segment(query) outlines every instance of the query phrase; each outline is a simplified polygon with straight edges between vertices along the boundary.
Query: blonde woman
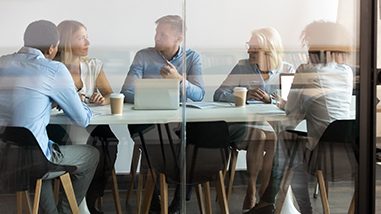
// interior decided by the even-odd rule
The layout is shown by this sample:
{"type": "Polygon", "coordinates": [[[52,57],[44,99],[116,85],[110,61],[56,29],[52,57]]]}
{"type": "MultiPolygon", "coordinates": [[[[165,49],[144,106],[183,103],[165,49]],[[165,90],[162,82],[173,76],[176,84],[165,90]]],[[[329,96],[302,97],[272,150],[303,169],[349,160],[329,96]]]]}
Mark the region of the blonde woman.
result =
{"type": "MultiPolygon", "coordinates": [[[[64,20],[58,26],[58,30],[60,34],[60,43],[56,59],[64,63],[70,72],[78,92],[84,102],[96,105],[104,105],[109,104],[109,95],[113,92],[103,69],[103,64],[99,59],[87,57],[90,44],[86,27],[80,22],[72,20],[64,20]]],[[[103,147],[100,152],[100,159],[97,170],[95,174],[86,196],[88,207],[91,213],[101,213],[95,207],[95,203],[96,199],[103,195],[105,186],[110,175],[115,162],[117,148],[116,144],[118,141],[108,126],[101,125],[99,126],[89,126],[86,130],[75,127],[71,127],[69,133],[71,140],[74,144],[82,144],[87,142],[94,145],[98,142],[95,138],[99,136],[108,138],[108,144],[114,143],[113,147],[109,145],[103,147]]]]}
{"type": "MultiPolygon", "coordinates": [[[[275,103],[271,96],[279,87],[279,74],[294,72],[294,68],[290,64],[283,62],[282,57],[283,47],[280,35],[274,28],[269,27],[254,30],[247,44],[249,58],[240,60],[219,88],[215,92],[213,101],[234,102],[234,98],[233,91],[234,87],[245,87],[248,89],[247,98],[248,103],[252,102],[275,103]]],[[[258,192],[259,198],[263,194],[268,184],[271,172],[273,162],[276,139],[276,135],[273,128],[267,121],[252,124],[234,123],[229,125],[229,132],[232,144],[236,144],[237,148],[247,150],[246,160],[247,162],[247,170],[249,174],[248,186],[243,205],[243,212],[247,212],[256,205],[256,182],[260,171],[261,173],[261,186],[258,192]],[[248,135],[250,139],[245,140],[248,135]]]]}

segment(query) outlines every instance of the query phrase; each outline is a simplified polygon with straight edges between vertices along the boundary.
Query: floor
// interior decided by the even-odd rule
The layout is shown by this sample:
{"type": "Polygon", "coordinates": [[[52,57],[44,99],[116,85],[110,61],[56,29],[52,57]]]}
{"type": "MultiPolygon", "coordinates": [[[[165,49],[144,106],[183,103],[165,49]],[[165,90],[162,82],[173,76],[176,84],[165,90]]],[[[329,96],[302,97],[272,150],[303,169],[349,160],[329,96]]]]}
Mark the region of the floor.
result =
{"type": "MultiPolygon", "coordinates": [[[[352,180],[353,174],[349,168],[349,170],[342,158],[337,162],[338,158],[336,158],[337,166],[335,163],[335,180],[329,182],[329,200],[331,213],[337,214],[346,213],[348,209],[353,192],[354,184],[352,180]]],[[[229,207],[230,213],[237,214],[243,213],[241,209],[244,196],[246,191],[247,174],[244,170],[236,173],[235,181],[231,198],[229,200],[229,207]]],[[[118,183],[119,183],[122,206],[124,213],[136,213],[135,201],[136,203],[135,191],[127,205],[125,202],[125,197],[129,176],[125,175],[118,175],[118,183]]],[[[0,214],[11,214],[16,213],[15,195],[11,194],[0,194],[0,214]]],[[[313,209],[313,213],[322,213],[320,198],[313,198],[313,193],[315,185],[315,179],[310,175],[308,175],[308,186],[311,205],[313,209]]],[[[107,214],[115,213],[115,209],[113,199],[109,185],[105,193],[103,200],[102,210],[107,214]]],[[[376,166],[377,173],[376,194],[376,213],[381,213],[381,166],[376,166]]],[[[186,202],[186,213],[199,213],[197,201],[195,194],[193,193],[190,201],[186,202]]],[[[300,194],[298,188],[299,181],[298,176],[294,176],[292,187],[295,195],[300,194]]],[[[220,213],[219,207],[215,200],[212,200],[214,213],[220,213]]],[[[279,162],[282,163],[286,161],[284,155],[279,155],[279,162]]],[[[297,155],[296,161],[294,167],[300,165],[300,156],[297,155]]],[[[171,199],[174,189],[173,184],[170,188],[170,194],[169,199],[171,199]]],[[[341,150],[334,155],[337,157],[343,157],[346,155],[340,153],[341,150]]],[[[214,186],[212,188],[212,199],[216,199],[214,186]]],[[[285,149],[280,147],[281,153],[284,153],[285,149]]],[[[292,203],[287,203],[285,204],[289,205],[292,203]]],[[[291,212],[283,212],[287,214],[291,212]]]]}

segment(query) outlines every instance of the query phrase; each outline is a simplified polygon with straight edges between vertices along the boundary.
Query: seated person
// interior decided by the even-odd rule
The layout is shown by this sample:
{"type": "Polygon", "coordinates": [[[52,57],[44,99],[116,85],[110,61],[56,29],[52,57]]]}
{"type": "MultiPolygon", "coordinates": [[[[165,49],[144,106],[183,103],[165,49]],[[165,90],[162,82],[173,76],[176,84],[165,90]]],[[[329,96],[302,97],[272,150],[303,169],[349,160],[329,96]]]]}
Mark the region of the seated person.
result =
{"type": "MultiPolygon", "coordinates": [[[[9,55],[0,57],[0,125],[19,126],[24,127],[30,130],[36,138],[47,159],[56,164],[73,165],[77,167],[77,170],[71,173],[71,177],[75,195],[78,203],[82,202],[92,179],[99,159],[99,153],[95,148],[87,145],[69,145],[65,146],[59,145],[49,139],[46,131],[46,127],[50,119],[50,115],[53,102],[57,104],[74,123],[82,127],[86,127],[89,123],[92,116],[92,112],[88,106],[80,101],[80,97],[75,88],[73,81],[67,68],[60,62],[52,61],[58,51],[59,35],[56,25],[49,21],[41,20],[29,24],[24,35],[24,46],[16,53],[9,55]],[[16,74],[18,78],[13,78],[16,74]]],[[[57,177],[57,173],[52,173],[43,181],[42,187],[39,213],[55,214],[62,213],[71,213],[71,211],[66,197],[61,197],[57,206],[55,203],[52,186],[52,179],[57,177]]]]}
{"type": "MultiPolygon", "coordinates": [[[[137,52],[135,56],[122,88],[121,93],[125,94],[125,102],[130,103],[134,103],[135,87],[135,80],[144,78],[167,79],[176,79],[180,80],[181,84],[185,84],[186,92],[186,98],[195,101],[201,101],[203,98],[205,93],[201,70],[201,58],[199,54],[193,50],[189,49],[184,50],[181,46],[183,39],[184,30],[183,27],[183,21],[181,17],[176,15],[169,15],[159,18],[156,22],[155,47],[151,47],[143,49],[137,52]],[[183,80],[183,72],[185,72],[186,78],[187,79],[183,80]],[[186,62],[184,62],[183,60],[184,53],[186,62]],[[184,70],[185,63],[186,63],[186,70],[184,70]]],[[[169,213],[178,213],[180,208],[179,193],[179,188],[176,188],[175,196],[169,208],[169,213]]],[[[134,129],[143,129],[147,127],[147,125],[134,125],[134,129]]],[[[153,196],[153,200],[152,204],[158,203],[158,195],[157,193],[153,196]]],[[[150,206],[154,209],[154,205],[150,206]]]]}
{"type": "MultiPolygon", "coordinates": [[[[285,109],[288,119],[283,126],[293,128],[302,120],[305,119],[307,123],[307,127],[308,141],[305,147],[309,150],[313,150],[318,143],[320,138],[328,125],[335,120],[350,118],[350,109],[353,87],[353,70],[346,64],[350,53],[351,41],[345,28],[337,23],[319,21],[307,25],[301,36],[303,43],[307,46],[309,59],[308,64],[303,64],[298,67],[289,93],[287,98],[287,102],[279,98],[278,107],[285,109]]],[[[305,167],[302,167],[303,173],[297,173],[294,169],[295,174],[303,174],[298,181],[297,185],[293,185],[294,192],[299,194],[295,194],[301,213],[312,213],[312,209],[308,192],[308,176],[305,171],[305,167]]],[[[264,195],[263,200],[264,203],[273,203],[276,195],[279,190],[279,186],[272,186],[280,183],[276,180],[270,182],[269,188],[264,195]]],[[[272,178],[277,173],[273,171],[272,178]]]]}
{"type": "MultiPolygon", "coordinates": [[[[283,47],[280,35],[274,28],[269,27],[254,30],[248,43],[248,50],[249,58],[239,61],[219,88],[214,92],[214,101],[230,102],[234,102],[234,98],[233,91],[234,87],[248,87],[247,100],[252,100],[261,101],[264,103],[273,103],[271,94],[276,92],[279,87],[279,74],[294,72],[293,66],[287,63],[283,62],[282,57],[283,47]]],[[[261,170],[261,187],[259,191],[260,198],[268,184],[271,171],[274,153],[276,138],[274,131],[270,124],[265,121],[263,122],[257,122],[253,124],[237,123],[231,123],[229,126],[229,133],[232,141],[238,148],[247,150],[246,161],[247,159],[247,168],[249,175],[249,180],[246,194],[243,205],[243,211],[247,212],[256,205],[256,183],[258,175],[261,170]],[[243,143],[248,131],[248,127],[252,133],[252,138],[247,140],[255,142],[243,143]]]]}
{"type": "MultiPolygon", "coordinates": [[[[55,59],[65,64],[69,71],[74,82],[74,84],[83,101],[95,105],[106,105],[110,103],[109,95],[113,92],[103,69],[103,63],[99,59],[88,57],[88,52],[90,44],[86,27],[80,22],[72,20],[64,20],[58,26],[58,30],[60,34],[60,44],[55,59]]],[[[100,151],[100,160],[92,182],[86,196],[87,205],[89,210],[92,214],[101,212],[95,208],[96,199],[104,195],[104,190],[113,169],[116,158],[118,140],[112,132],[108,125],[93,125],[83,129],[76,126],[72,126],[64,127],[69,135],[69,138],[73,144],[83,144],[87,143],[97,147],[100,151]],[[97,145],[99,138],[107,140],[107,146],[97,145]]]]}
{"type": "Polygon", "coordinates": [[[159,18],[156,22],[155,47],[151,47],[143,49],[137,52],[131,65],[121,91],[125,96],[125,102],[130,103],[134,103],[135,80],[143,78],[166,79],[178,79],[182,82],[185,63],[183,60],[183,56],[185,53],[186,65],[186,80],[180,84],[185,84],[186,88],[186,98],[195,101],[201,101],[204,96],[204,84],[201,71],[201,58],[199,54],[193,50],[189,49],[184,50],[181,46],[184,31],[183,26],[183,21],[181,17],[176,15],[169,15],[159,18]]]}

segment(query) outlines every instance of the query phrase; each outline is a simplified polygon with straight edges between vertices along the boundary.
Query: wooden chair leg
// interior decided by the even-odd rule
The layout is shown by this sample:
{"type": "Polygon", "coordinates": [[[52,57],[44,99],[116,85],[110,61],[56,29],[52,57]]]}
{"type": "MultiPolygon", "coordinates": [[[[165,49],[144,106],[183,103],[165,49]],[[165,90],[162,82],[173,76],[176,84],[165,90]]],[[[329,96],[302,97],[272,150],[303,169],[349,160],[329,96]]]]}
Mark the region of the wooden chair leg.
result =
{"type": "Polygon", "coordinates": [[[23,191],[19,191],[17,192],[16,193],[16,206],[17,214],[22,214],[23,210],[23,191]]]}
{"type": "MultiPolygon", "coordinates": [[[[42,179],[38,179],[36,182],[35,192],[33,208],[33,212],[31,213],[35,214],[38,214],[40,198],[41,194],[42,183],[42,179]]],[[[27,195],[26,197],[28,197],[27,195]]]]}
{"type": "Polygon", "coordinates": [[[130,167],[130,182],[129,187],[126,194],[126,203],[127,205],[130,198],[132,192],[134,188],[134,183],[136,174],[139,161],[139,160],[141,156],[141,150],[139,149],[134,149],[132,157],[132,159],[130,167]]]}
{"type": "Polygon", "coordinates": [[[161,214],[168,214],[168,185],[166,181],[166,176],[162,173],[160,173],[160,193],[161,199],[161,214]]]}
{"type": "Polygon", "coordinates": [[[231,151],[231,156],[229,166],[229,171],[228,176],[229,174],[228,180],[228,184],[226,192],[226,197],[228,201],[231,194],[234,181],[236,169],[237,162],[238,150],[235,149],[231,151]]]}
{"type": "Polygon", "coordinates": [[[112,172],[112,184],[113,182],[112,189],[114,201],[116,212],[117,214],[121,214],[122,212],[121,204],[120,201],[119,190],[117,180],[115,169],[113,169],[112,172]]]}
{"type": "Polygon", "coordinates": [[[317,170],[316,175],[318,180],[320,192],[322,205],[323,207],[323,213],[326,214],[330,214],[329,204],[327,194],[325,183],[324,177],[322,172],[321,170],[317,170]]]}
{"type": "Polygon", "coordinates": [[[25,206],[26,210],[26,213],[28,214],[32,214],[33,211],[32,210],[31,202],[29,196],[28,191],[18,191],[16,194],[16,196],[17,214],[21,214],[23,213],[23,209],[25,206]]]}
{"type": "Polygon", "coordinates": [[[60,183],[60,180],[58,179],[54,179],[54,185],[53,189],[55,201],[56,205],[57,204],[59,199],[60,183]]]}
{"type": "Polygon", "coordinates": [[[228,214],[229,212],[229,211],[226,194],[225,189],[224,181],[224,177],[222,171],[219,171],[218,176],[218,178],[216,186],[218,199],[221,211],[222,214],[228,214]]]}
{"type": "Polygon", "coordinates": [[[60,178],[62,185],[69,203],[71,209],[73,214],[79,214],[79,210],[78,206],[71,181],[69,173],[66,173],[62,175],[61,174],[60,178]]]}
{"type": "Polygon", "coordinates": [[[24,202],[25,206],[27,209],[27,214],[32,214],[33,210],[32,212],[32,203],[30,199],[28,191],[25,191],[24,196],[24,202]]]}
{"type": "Polygon", "coordinates": [[[354,193],[352,198],[348,212],[348,214],[354,214],[355,212],[355,193],[354,193]]]}
{"type": "Polygon", "coordinates": [[[212,212],[211,199],[210,190],[210,186],[209,182],[206,182],[202,184],[203,188],[204,198],[205,206],[205,210],[207,214],[211,214],[212,212]]]}
{"type": "Polygon", "coordinates": [[[199,207],[200,211],[201,214],[205,214],[205,205],[204,201],[203,192],[201,184],[198,184],[195,189],[196,190],[196,194],[199,207]]]}
{"type": "Polygon", "coordinates": [[[145,192],[142,204],[142,213],[144,214],[148,214],[154,190],[156,181],[156,174],[151,170],[149,170],[147,174],[147,176],[145,188],[145,192]]]}
{"type": "Polygon", "coordinates": [[[136,202],[137,212],[135,213],[139,214],[141,213],[142,203],[142,198],[143,184],[143,180],[144,176],[143,173],[140,173],[138,177],[138,186],[136,196],[136,202]]]}

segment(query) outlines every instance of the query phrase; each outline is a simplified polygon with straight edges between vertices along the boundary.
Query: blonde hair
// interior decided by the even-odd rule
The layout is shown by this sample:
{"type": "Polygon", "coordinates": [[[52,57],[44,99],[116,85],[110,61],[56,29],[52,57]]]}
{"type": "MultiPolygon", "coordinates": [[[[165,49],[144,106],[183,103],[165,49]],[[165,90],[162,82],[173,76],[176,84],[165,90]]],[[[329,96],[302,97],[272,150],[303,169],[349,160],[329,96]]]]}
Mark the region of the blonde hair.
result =
{"type": "Polygon", "coordinates": [[[71,44],[74,33],[78,31],[81,27],[85,29],[87,28],[81,23],[77,21],[71,20],[65,20],[60,23],[57,27],[60,35],[60,43],[58,49],[57,56],[56,54],[56,59],[67,65],[72,61],[73,57],[71,44]]]}
{"type": "Polygon", "coordinates": [[[282,61],[283,46],[280,34],[277,30],[271,27],[265,27],[267,28],[262,28],[252,31],[252,38],[256,38],[257,39],[259,43],[259,47],[265,51],[266,61],[267,59],[267,65],[271,71],[272,70],[281,69],[282,65],[282,61]]]}

